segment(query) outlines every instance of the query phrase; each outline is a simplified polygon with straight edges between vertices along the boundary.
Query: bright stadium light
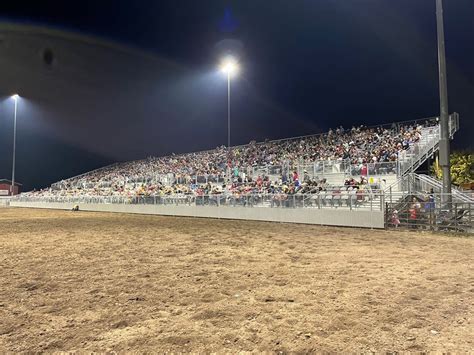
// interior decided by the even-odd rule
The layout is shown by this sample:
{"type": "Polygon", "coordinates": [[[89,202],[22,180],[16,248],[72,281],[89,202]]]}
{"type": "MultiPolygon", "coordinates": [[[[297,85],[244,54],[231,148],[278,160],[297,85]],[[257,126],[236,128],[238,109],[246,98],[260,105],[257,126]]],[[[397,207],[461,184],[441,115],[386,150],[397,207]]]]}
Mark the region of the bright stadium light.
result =
{"type": "Polygon", "coordinates": [[[231,57],[226,57],[222,62],[220,68],[222,72],[228,76],[234,77],[238,72],[239,70],[239,66],[238,63],[235,58],[231,57]]]}
{"type": "Polygon", "coordinates": [[[18,100],[20,96],[17,94],[15,94],[11,96],[12,99],[16,101],[17,100],[18,100]]]}

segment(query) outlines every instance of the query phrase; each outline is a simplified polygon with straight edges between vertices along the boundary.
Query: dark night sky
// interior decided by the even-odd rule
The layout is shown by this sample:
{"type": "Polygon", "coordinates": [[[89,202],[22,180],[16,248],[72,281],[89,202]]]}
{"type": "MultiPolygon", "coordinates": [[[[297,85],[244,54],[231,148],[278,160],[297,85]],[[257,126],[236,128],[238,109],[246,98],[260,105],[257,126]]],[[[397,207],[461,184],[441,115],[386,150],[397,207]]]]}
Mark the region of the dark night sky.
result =
{"type": "MultiPolygon", "coordinates": [[[[138,60],[128,71],[129,59],[106,70],[111,88],[101,83],[100,101],[95,101],[77,87],[71,89],[67,83],[59,89],[40,93],[42,84],[35,83],[18,85],[15,79],[0,87],[3,98],[16,89],[32,94],[25,98],[19,129],[17,179],[25,184],[26,189],[42,187],[60,179],[118,160],[138,159],[148,156],[214,148],[226,142],[226,88],[224,80],[212,74],[218,62],[216,44],[225,39],[238,39],[242,44],[242,73],[233,84],[233,144],[244,144],[254,139],[277,138],[314,133],[340,125],[385,123],[434,116],[439,113],[436,40],[435,0],[254,0],[158,1],[144,0],[60,1],[45,0],[2,2],[0,12],[3,21],[41,25],[105,39],[151,53],[155,64],[138,60]],[[77,99],[66,103],[68,90],[77,99]],[[133,75],[140,79],[132,85],[133,75]]],[[[453,147],[473,150],[474,115],[474,0],[445,0],[445,22],[450,112],[457,111],[461,116],[461,132],[454,138],[453,147]]],[[[11,102],[3,99],[0,104],[0,177],[10,178],[11,159],[11,102]]],[[[79,60],[74,72],[77,76],[84,64],[79,60]]],[[[91,76],[84,87],[97,87],[91,76]]],[[[58,75],[64,75],[58,58],[58,75]]]]}

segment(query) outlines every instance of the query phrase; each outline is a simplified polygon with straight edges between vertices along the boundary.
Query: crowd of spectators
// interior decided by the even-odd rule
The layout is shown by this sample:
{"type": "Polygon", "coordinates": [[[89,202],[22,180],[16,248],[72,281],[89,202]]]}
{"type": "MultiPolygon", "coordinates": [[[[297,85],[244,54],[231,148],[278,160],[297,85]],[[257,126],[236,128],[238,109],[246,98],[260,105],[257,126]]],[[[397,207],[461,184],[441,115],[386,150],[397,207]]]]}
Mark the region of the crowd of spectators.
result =
{"type": "Polygon", "coordinates": [[[113,186],[106,188],[85,189],[81,188],[57,190],[47,189],[22,195],[22,197],[31,197],[51,199],[51,201],[60,201],[64,198],[82,198],[91,202],[96,198],[105,198],[105,201],[120,203],[182,204],[248,206],[266,202],[272,206],[285,207],[308,206],[356,206],[364,201],[368,201],[374,193],[363,177],[358,181],[352,179],[343,186],[330,186],[325,179],[306,179],[301,183],[297,177],[298,173],[294,172],[289,180],[282,177],[275,181],[271,181],[268,177],[258,176],[256,180],[248,178],[244,181],[238,178],[229,183],[217,184],[209,182],[205,184],[179,184],[165,185],[160,183],[154,184],[130,183],[125,186],[113,186]]]}
{"type": "Polygon", "coordinates": [[[223,146],[208,151],[160,157],[150,157],[144,160],[119,163],[59,182],[48,189],[32,192],[36,196],[159,196],[175,194],[191,195],[224,194],[230,195],[260,193],[277,194],[314,193],[328,188],[326,181],[304,171],[300,177],[294,167],[298,165],[324,161],[350,165],[353,174],[363,176],[346,182],[347,187],[356,188],[364,184],[364,171],[369,163],[386,163],[395,162],[403,157],[404,152],[421,139],[423,128],[432,123],[385,127],[372,127],[360,126],[347,129],[340,127],[323,134],[277,141],[251,142],[246,145],[233,147],[229,150],[223,146]],[[269,167],[280,167],[277,176],[270,176],[252,174],[256,167],[269,167]],[[204,183],[198,177],[206,177],[204,183]]]}

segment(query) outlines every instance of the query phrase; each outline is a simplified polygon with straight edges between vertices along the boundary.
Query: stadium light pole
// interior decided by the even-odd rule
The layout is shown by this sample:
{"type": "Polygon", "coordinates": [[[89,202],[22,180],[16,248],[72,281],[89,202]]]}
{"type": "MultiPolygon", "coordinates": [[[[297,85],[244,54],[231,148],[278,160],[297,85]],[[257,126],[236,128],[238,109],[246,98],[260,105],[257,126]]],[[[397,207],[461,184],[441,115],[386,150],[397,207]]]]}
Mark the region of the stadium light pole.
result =
{"type": "MultiPolygon", "coordinates": [[[[442,0],[436,0],[437,39],[438,51],[439,77],[440,112],[440,134],[439,159],[443,174],[443,194],[451,194],[450,160],[450,143],[449,120],[448,105],[447,82],[445,48],[443,12],[442,0]]],[[[451,200],[450,195],[444,195],[443,201],[450,207],[451,200]]]]}
{"type": "Polygon", "coordinates": [[[227,116],[228,132],[227,143],[228,151],[230,151],[231,141],[231,107],[230,100],[231,78],[235,76],[239,72],[239,67],[238,63],[235,58],[231,57],[226,57],[222,62],[220,69],[227,77],[227,97],[228,105],[227,116]]]}
{"type": "Polygon", "coordinates": [[[15,173],[16,153],[16,132],[17,112],[18,103],[19,95],[15,94],[11,97],[14,101],[14,121],[13,142],[13,152],[12,173],[12,179],[10,189],[10,194],[12,197],[14,193],[15,181],[15,173]]]}

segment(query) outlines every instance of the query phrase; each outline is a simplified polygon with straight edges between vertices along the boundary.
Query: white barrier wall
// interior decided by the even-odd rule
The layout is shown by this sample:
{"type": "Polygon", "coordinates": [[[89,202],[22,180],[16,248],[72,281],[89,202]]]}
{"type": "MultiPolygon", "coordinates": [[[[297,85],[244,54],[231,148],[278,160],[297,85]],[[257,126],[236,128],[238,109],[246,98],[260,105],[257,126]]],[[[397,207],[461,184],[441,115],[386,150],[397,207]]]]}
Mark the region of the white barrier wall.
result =
{"type": "Polygon", "coordinates": [[[0,207],[6,207],[8,206],[10,201],[10,197],[9,196],[7,197],[0,197],[0,207]]]}
{"type": "MultiPolygon", "coordinates": [[[[350,210],[338,209],[334,208],[328,209],[306,208],[281,208],[259,207],[196,206],[164,205],[104,204],[89,204],[85,203],[79,205],[82,211],[114,212],[176,216],[200,217],[230,219],[298,223],[354,227],[377,228],[384,228],[384,211],[350,210]]],[[[10,205],[14,207],[40,208],[69,210],[73,208],[74,203],[25,202],[11,201],[10,205]]]]}

